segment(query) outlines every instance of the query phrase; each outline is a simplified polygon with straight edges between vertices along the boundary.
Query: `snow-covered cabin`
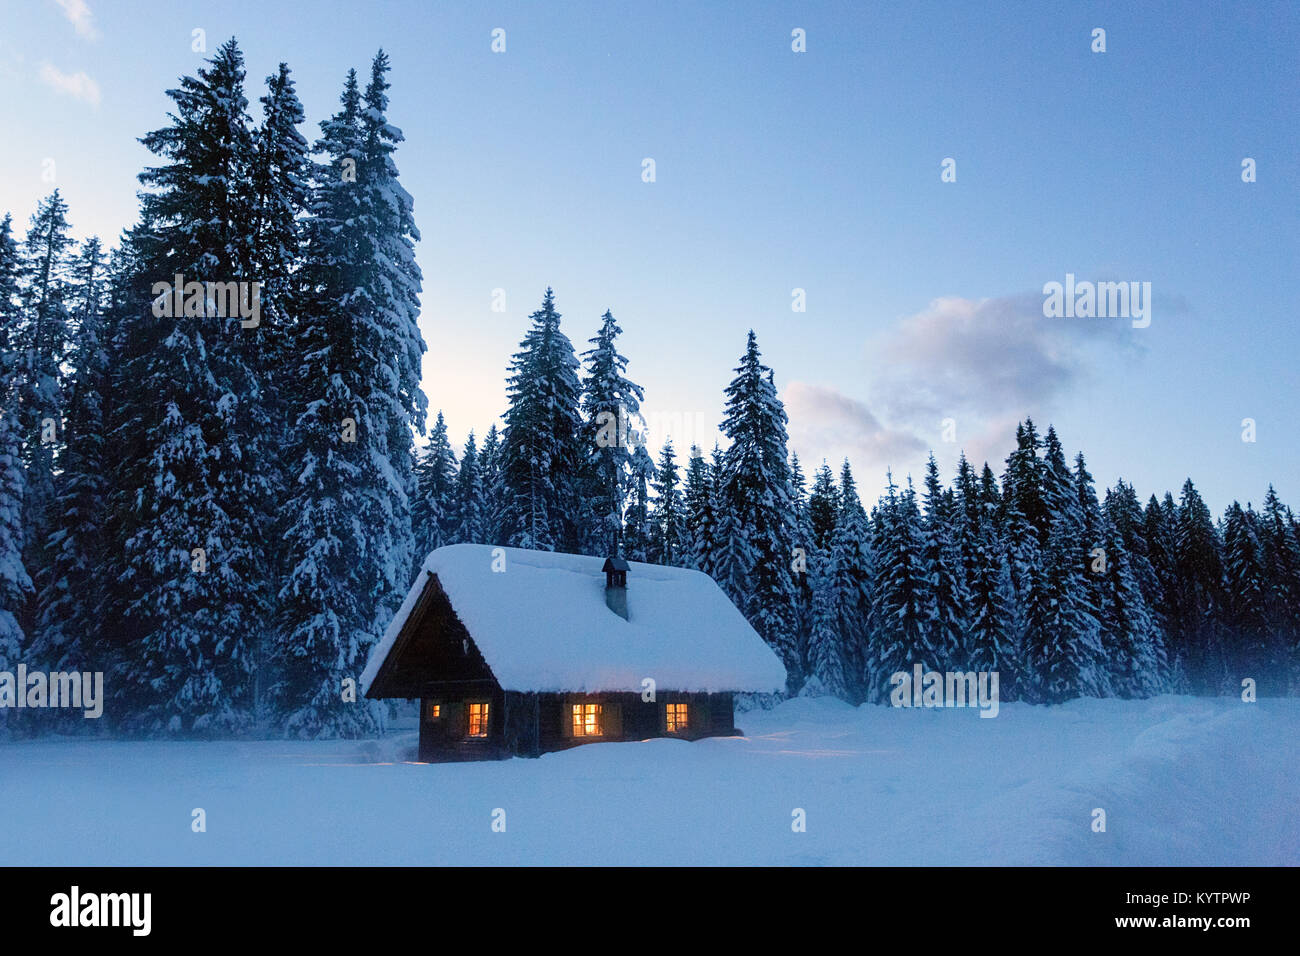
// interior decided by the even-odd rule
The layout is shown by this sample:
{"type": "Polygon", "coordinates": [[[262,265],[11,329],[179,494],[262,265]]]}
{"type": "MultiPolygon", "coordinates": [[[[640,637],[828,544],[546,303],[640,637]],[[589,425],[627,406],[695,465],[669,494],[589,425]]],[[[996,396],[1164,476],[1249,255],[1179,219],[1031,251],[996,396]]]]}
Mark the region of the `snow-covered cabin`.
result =
{"type": "Polygon", "coordinates": [[[518,755],[531,756],[584,743],[669,736],[689,739],[734,734],[733,694],[785,691],[786,672],[779,658],[709,576],[697,571],[595,557],[458,543],[430,553],[398,613],[370,657],[360,685],[369,698],[420,698],[420,760],[480,759],[518,755]]]}

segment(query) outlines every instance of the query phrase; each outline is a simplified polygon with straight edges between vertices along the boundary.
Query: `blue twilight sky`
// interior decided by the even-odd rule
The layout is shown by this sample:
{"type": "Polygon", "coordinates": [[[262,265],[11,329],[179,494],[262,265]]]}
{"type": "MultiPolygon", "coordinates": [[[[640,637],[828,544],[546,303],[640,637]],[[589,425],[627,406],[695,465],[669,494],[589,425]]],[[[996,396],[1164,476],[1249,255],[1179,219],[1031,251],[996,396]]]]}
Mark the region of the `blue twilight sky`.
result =
{"type": "Polygon", "coordinates": [[[792,444],[808,467],[849,456],[866,497],[875,498],[888,468],[918,477],[932,446],[948,480],[959,449],[1000,469],[1020,417],[1055,422],[1069,455],[1082,448],[1100,485],[1124,476],[1145,495],[1177,489],[1190,473],[1217,514],[1234,498],[1259,502],[1270,480],[1292,506],[1300,506],[1296,301],[1299,248],[1300,7],[1295,3],[543,3],[4,0],[0,4],[0,210],[12,210],[22,233],[38,199],[57,184],[69,202],[75,233],[113,239],[136,218],[135,176],[151,159],[136,138],[165,123],[166,89],[199,66],[191,31],[205,29],[209,52],[233,33],[246,54],[253,116],[266,77],[283,58],[293,69],[314,141],[351,65],[362,71],[381,45],[393,59],[390,119],[407,134],[396,158],[422,230],[424,389],[459,443],[472,426],[480,436],[504,407],[504,370],[546,285],[554,286],[567,333],[581,351],[608,306],[621,323],[630,376],[644,386],[653,446],[671,432],[679,449],[715,440],[724,388],[752,326],[789,411],[792,444]],[[1152,283],[1151,326],[1137,330],[1126,318],[1044,318],[1042,287],[1067,276],[1152,283]],[[491,52],[492,29],[505,29],[505,53],[491,52]],[[1245,157],[1256,160],[1257,182],[1241,181],[1245,157]],[[955,159],[956,182],[941,182],[943,159],[955,159]],[[793,29],[806,30],[806,53],[791,50],[793,29]],[[1094,27],[1105,28],[1106,52],[1092,52],[1094,27]],[[505,289],[506,312],[492,312],[493,289],[505,289]],[[791,310],[793,289],[805,289],[806,312],[791,310]],[[1244,418],[1256,421],[1256,442],[1242,442],[1244,418]],[[655,182],[641,181],[644,158],[655,160],[655,182]],[[942,420],[952,418],[957,442],[943,442],[942,420]]]}

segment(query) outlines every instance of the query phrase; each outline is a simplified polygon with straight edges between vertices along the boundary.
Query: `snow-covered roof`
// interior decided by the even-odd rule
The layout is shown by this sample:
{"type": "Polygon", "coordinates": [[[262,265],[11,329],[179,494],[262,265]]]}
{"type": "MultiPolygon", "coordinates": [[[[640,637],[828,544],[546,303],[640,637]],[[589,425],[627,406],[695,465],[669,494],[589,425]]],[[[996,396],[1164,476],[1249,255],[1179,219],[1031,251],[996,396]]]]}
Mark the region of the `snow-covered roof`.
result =
{"type": "Polygon", "coordinates": [[[422,570],[380,643],[374,648],[361,679],[363,693],[368,693],[433,575],[502,688],[515,691],[641,692],[644,678],[653,678],[657,689],[696,692],[772,692],[785,690],[786,674],[780,659],[708,575],[692,570],[629,561],[626,621],[605,605],[604,558],[459,543],[438,549],[427,557],[422,570]]]}

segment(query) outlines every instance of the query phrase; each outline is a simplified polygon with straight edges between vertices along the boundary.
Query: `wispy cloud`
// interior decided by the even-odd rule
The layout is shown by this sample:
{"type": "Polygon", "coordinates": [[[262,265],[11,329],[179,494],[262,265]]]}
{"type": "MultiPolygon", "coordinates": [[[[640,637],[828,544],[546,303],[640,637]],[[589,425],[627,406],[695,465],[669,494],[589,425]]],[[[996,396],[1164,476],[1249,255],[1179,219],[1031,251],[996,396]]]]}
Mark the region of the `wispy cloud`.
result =
{"type": "Polygon", "coordinates": [[[66,19],[72,23],[77,34],[85,39],[92,40],[98,38],[98,33],[94,25],[94,15],[86,0],[53,0],[62,10],[66,19]]]}
{"type": "Polygon", "coordinates": [[[43,83],[60,93],[97,107],[101,101],[100,89],[94,79],[84,72],[64,73],[47,62],[40,64],[39,77],[43,83]]]}
{"type": "Polygon", "coordinates": [[[916,435],[886,427],[865,404],[830,387],[792,380],[786,387],[782,398],[788,412],[791,444],[811,459],[806,464],[809,472],[823,457],[836,466],[842,458],[848,457],[856,469],[869,467],[877,470],[911,461],[924,450],[924,443],[916,435]]]}
{"type": "MultiPolygon", "coordinates": [[[[1122,319],[1051,319],[1044,316],[1042,294],[1029,293],[977,300],[959,297],[936,298],[924,309],[903,318],[866,344],[868,387],[856,398],[830,387],[795,381],[782,394],[789,413],[791,444],[810,459],[836,461],[846,455],[865,476],[889,466],[902,473],[917,469],[932,448],[943,464],[963,449],[977,467],[986,459],[996,464],[1010,446],[1016,424],[1027,416],[1047,419],[1067,397],[1089,386],[1106,364],[1144,351],[1146,333],[1122,319]],[[946,444],[945,422],[952,418],[956,444],[946,444]]],[[[1161,318],[1187,314],[1187,303],[1175,296],[1161,300],[1161,318]]]]}

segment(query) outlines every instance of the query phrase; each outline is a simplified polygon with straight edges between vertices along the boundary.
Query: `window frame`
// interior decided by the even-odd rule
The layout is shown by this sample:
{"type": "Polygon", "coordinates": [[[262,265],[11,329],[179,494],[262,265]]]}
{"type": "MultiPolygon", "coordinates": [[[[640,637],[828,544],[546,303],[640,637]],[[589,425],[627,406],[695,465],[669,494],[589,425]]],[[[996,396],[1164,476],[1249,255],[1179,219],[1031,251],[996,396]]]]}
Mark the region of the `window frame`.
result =
{"type": "Polygon", "coordinates": [[[594,702],[576,702],[570,704],[570,732],[572,737],[576,739],[601,738],[605,736],[604,715],[604,706],[600,701],[594,702]],[[589,733],[587,729],[588,721],[587,708],[594,709],[594,719],[595,731],[589,733]]]}
{"type": "Polygon", "coordinates": [[[435,700],[429,699],[424,702],[424,710],[423,719],[427,722],[441,722],[444,718],[442,711],[442,699],[435,700]]]}
{"type": "Polygon", "coordinates": [[[688,701],[670,701],[665,703],[665,733],[676,734],[688,731],[690,727],[690,705],[688,701]],[[681,708],[680,718],[675,715],[674,708],[681,708]]]}
{"type": "Polygon", "coordinates": [[[465,701],[466,732],[465,736],[467,740],[484,740],[490,736],[491,722],[491,715],[490,700],[465,701]],[[474,707],[482,707],[481,728],[483,732],[476,734],[472,731],[475,726],[474,713],[474,707]]]}

